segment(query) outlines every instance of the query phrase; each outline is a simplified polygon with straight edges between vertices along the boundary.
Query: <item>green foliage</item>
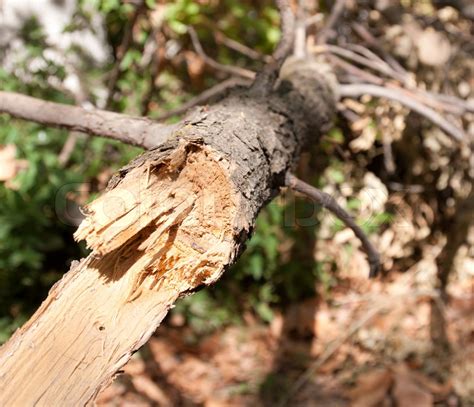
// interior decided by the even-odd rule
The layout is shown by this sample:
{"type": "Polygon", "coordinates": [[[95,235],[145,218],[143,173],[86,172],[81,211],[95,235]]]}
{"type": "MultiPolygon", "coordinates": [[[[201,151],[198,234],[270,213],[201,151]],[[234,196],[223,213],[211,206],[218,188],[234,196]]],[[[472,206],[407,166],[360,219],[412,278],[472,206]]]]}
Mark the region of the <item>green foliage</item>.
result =
{"type": "Polygon", "coordinates": [[[233,298],[228,296],[222,296],[220,291],[216,293],[212,293],[208,288],[197,293],[178,302],[172,312],[187,317],[188,322],[197,335],[203,335],[213,331],[218,328],[231,322],[238,323],[240,318],[235,311],[237,307],[233,298]]]}
{"type": "Polygon", "coordinates": [[[166,10],[165,18],[171,29],[178,35],[187,34],[187,25],[200,26],[204,29],[201,33],[205,39],[210,40],[213,31],[218,30],[223,32],[229,37],[249,45],[263,52],[270,53],[280,37],[278,26],[279,14],[273,7],[271,1],[252,2],[248,1],[227,0],[218,2],[200,3],[189,0],[179,0],[174,2],[166,10]]]}
{"type": "MultiPolygon", "coordinates": [[[[65,195],[68,191],[67,185],[74,186],[80,179],[74,172],[63,171],[57,166],[57,150],[65,136],[63,132],[43,129],[37,125],[11,122],[3,117],[0,121],[0,144],[13,144],[17,146],[19,158],[28,160],[28,168],[20,173],[15,181],[19,186],[19,190],[12,190],[0,184],[0,316],[3,326],[8,326],[8,319],[21,318],[40,300],[50,286],[61,274],[68,259],[70,240],[67,236],[73,230],[57,221],[56,211],[62,208],[54,206],[56,202],[61,203],[65,201],[65,195]],[[56,263],[62,260],[62,265],[56,263]]],[[[12,325],[18,325],[15,320],[12,325]]]]}

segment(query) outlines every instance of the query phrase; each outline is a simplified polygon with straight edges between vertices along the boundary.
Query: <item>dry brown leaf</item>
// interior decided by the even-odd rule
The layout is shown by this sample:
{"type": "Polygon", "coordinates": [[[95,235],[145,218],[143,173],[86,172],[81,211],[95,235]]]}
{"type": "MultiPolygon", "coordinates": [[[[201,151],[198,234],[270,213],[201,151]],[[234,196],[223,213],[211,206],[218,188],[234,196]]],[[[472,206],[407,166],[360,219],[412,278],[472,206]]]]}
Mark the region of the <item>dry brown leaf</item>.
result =
{"type": "Polygon", "coordinates": [[[239,400],[228,400],[217,398],[211,398],[207,400],[206,400],[204,404],[204,407],[240,407],[247,404],[241,404],[243,403],[239,400]]]}
{"type": "Polygon", "coordinates": [[[364,117],[350,124],[352,132],[358,132],[362,131],[369,125],[370,125],[372,119],[369,117],[364,117]]]}
{"type": "Polygon", "coordinates": [[[340,335],[340,327],[334,315],[326,308],[317,311],[314,320],[314,335],[318,341],[327,342],[336,338],[340,335]]]}
{"type": "Polygon", "coordinates": [[[443,384],[438,382],[431,378],[424,375],[420,372],[416,371],[411,371],[411,374],[416,381],[425,388],[432,393],[438,396],[444,396],[449,394],[452,389],[452,383],[449,381],[443,384]]]}
{"type": "Polygon", "coordinates": [[[345,361],[346,361],[350,351],[349,346],[343,344],[334,355],[327,362],[322,364],[318,370],[319,373],[325,374],[329,374],[341,368],[345,361]]]}
{"type": "Polygon", "coordinates": [[[352,401],[351,406],[356,407],[369,407],[378,405],[383,402],[389,390],[393,380],[391,372],[387,369],[383,368],[370,371],[362,375],[360,375],[357,381],[356,387],[349,392],[349,395],[352,401]]]}
{"type": "Polygon", "coordinates": [[[177,366],[179,362],[174,352],[175,350],[171,343],[167,341],[160,338],[152,337],[149,342],[149,348],[153,358],[158,364],[160,368],[164,374],[168,374],[172,372],[177,366]]]}
{"type": "Polygon", "coordinates": [[[181,358],[176,357],[176,365],[170,370],[165,373],[166,381],[173,387],[197,403],[201,403],[217,391],[222,385],[222,377],[217,369],[210,363],[204,362],[195,357],[187,355],[182,355],[181,358]]]}
{"type": "Polygon", "coordinates": [[[283,332],[284,326],[285,321],[283,315],[279,312],[275,312],[275,313],[270,325],[270,331],[273,337],[277,339],[280,338],[283,332]]]}
{"type": "Polygon", "coordinates": [[[123,370],[125,374],[132,376],[138,375],[143,373],[146,371],[146,367],[144,362],[140,357],[134,356],[125,366],[123,370]]]}
{"type": "Polygon", "coordinates": [[[149,399],[156,402],[159,406],[166,407],[170,407],[173,405],[171,400],[169,398],[159,386],[146,376],[142,375],[139,375],[132,377],[132,382],[136,390],[144,395],[149,399]]]}
{"type": "Polygon", "coordinates": [[[100,406],[104,406],[108,404],[106,403],[112,402],[117,399],[124,394],[127,390],[126,386],[122,383],[116,381],[106,388],[100,393],[95,401],[95,405],[100,406]]]}
{"type": "Polygon", "coordinates": [[[354,152],[366,151],[372,147],[376,139],[377,131],[373,126],[367,126],[362,129],[362,132],[360,136],[350,142],[349,145],[350,149],[354,152]]]}
{"type": "Polygon", "coordinates": [[[285,315],[284,330],[287,333],[292,333],[297,335],[302,338],[314,336],[315,318],[318,304],[316,299],[309,299],[296,304],[291,305],[285,315]]]}
{"type": "Polygon", "coordinates": [[[124,395],[123,399],[119,400],[119,402],[113,402],[109,405],[112,407],[150,407],[151,403],[146,400],[144,400],[142,396],[136,393],[129,392],[124,395]]]}
{"type": "Polygon", "coordinates": [[[188,73],[190,78],[193,83],[197,83],[201,82],[204,71],[206,64],[204,60],[201,56],[196,53],[192,51],[185,51],[184,56],[186,61],[188,73]]]}
{"type": "Polygon", "coordinates": [[[222,336],[221,344],[212,359],[213,364],[218,368],[222,379],[228,382],[253,382],[257,380],[269,370],[273,361],[274,339],[270,337],[267,330],[263,329],[248,329],[228,328],[222,336]]]}
{"type": "Polygon", "coordinates": [[[396,402],[399,407],[411,407],[415,406],[420,407],[433,407],[434,399],[433,395],[417,382],[411,372],[406,365],[400,364],[394,368],[394,386],[392,394],[396,402]]]}
{"type": "MultiPolygon", "coordinates": [[[[458,349],[454,358],[453,359],[453,368],[452,376],[453,386],[456,394],[468,400],[474,400],[474,344],[470,343],[462,348],[458,349]]],[[[472,324],[463,321],[463,325],[469,329],[471,329],[472,324]]]]}
{"type": "Polygon", "coordinates": [[[0,146],[0,181],[4,181],[7,188],[14,189],[18,189],[19,186],[13,183],[12,181],[19,171],[28,168],[28,160],[16,159],[16,154],[17,150],[15,145],[11,144],[7,144],[9,145],[0,146]]]}

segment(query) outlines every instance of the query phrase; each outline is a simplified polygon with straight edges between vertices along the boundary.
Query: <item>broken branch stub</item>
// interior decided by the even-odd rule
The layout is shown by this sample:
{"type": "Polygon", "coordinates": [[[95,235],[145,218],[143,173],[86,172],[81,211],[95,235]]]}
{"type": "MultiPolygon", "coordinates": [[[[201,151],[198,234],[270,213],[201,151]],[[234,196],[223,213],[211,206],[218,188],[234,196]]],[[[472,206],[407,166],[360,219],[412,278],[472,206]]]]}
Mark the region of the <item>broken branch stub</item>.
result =
{"type": "Polygon", "coordinates": [[[217,280],[234,261],[245,245],[260,209],[278,193],[286,172],[294,166],[304,145],[313,137],[318,137],[330,124],[335,108],[335,97],[327,76],[314,61],[296,61],[283,68],[279,87],[275,92],[263,98],[247,95],[245,90],[237,90],[216,105],[195,109],[162,146],[143,154],[113,177],[105,194],[85,208],[87,215],[74,237],[85,240],[92,251],[87,258],[75,263],[61,281],[56,284],[38,311],[0,350],[0,405],[76,405],[91,402],[139,347],[147,341],[177,299],[217,280]]]}
{"type": "Polygon", "coordinates": [[[239,205],[239,199],[229,180],[229,163],[215,151],[204,145],[182,142],[176,149],[165,155],[150,153],[140,158],[141,163],[132,169],[109,191],[86,208],[87,217],[74,235],[77,240],[85,239],[94,256],[98,268],[105,264],[103,275],[105,279],[116,280],[122,278],[127,280],[128,292],[123,292],[123,301],[130,302],[142,296],[159,291],[163,281],[181,286],[178,292],[185,292],[204,284],[210,284],[219,278],[224,266],[233,260],[233,225],[239,205]]]}

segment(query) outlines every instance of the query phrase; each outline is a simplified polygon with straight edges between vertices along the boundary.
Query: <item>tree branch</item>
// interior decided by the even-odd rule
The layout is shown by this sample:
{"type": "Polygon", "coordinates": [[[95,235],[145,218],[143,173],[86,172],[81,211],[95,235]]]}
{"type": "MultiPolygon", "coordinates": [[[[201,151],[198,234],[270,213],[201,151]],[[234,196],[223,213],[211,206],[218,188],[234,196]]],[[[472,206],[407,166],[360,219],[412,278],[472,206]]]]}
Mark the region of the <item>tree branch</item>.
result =
{"type": "MultiPolygon", "coordinates": [[[[281,185],[281,170],[293,167],[304,145],[318,139],[331,122],[335,109],[335,98],[318,66],[312,66],[315,75],[308,74],[309,65],[300,70],[294,69],[285,79],[290,83],[289,90],[273,92],[268,98],[253,99],[245,92],[234,94],[207,109],[197,109],[190,120],[179,128],[179,137],[170,137],[165,144],[138,157],[113,176],[105,193],[86,208],[87,217],[75,235],[77,239],[85,239],[92,252],[87,258],[73,264],[70,271],[56,284],[39,310],[0,350],[0,406],[89,405],[100,390],[106,386],[132,355],[154,332],[176,300],[218,280],[243,249],[260,210],[276,193],[275,186],[281,185]]],[[[44,106],[64,109],[54,116],[41,117],[41,122],[60,124],[75,127],[69,107],[52,104],[39,104],[36,113],[30,109],[29,116],[18,107],[15,112],[22,117],[41,116],[44,106]]],[[[73,112],[81,112],[85,123],[98,119],[78,108],[73,108],[73,112]]],[[[3,111],[14,111],[0,93],[3,111]]],[[[125,125],[111,121],[107,125],[125,125]]]]}
{"type": "Polygon", "coordinates": [[[330,62],[337,67],[339,67],[346,71],[350,75],[369,83],[380,85],[384,85],[384,80],[368,71],[369,70],[364,70],[348,62],[341,58],[340,58],[333,54],[328,54],[327,56],[330,62]]]}
{"type": "Polygon", "coordinates": [[[267,94],[272,90],[274,85],[277,80],[279,71],[285,60],[291,53],[293,49],[295,30],[295,18],[288,0],[275,0],[275,4],[280,12],[280,25],[281,35],[280,40],[273,53],[274,62],[268,64],[258,73],[252,86],[250,92],[255,95],[263,95],[267,94]]]}
{"type": "Polygon", "coordinates": [[[332,196],[300,180],[293,175],[288,173],[286,177],[286,185],[295,191],[299,192],[311,199],[316,203],[321,205],[330,211],[343,221],[346,226],[353,230],[354,234],[358,237],[362,244],[362,246],[367,255],[370,267],[369,277],[371,278],[376,277],[380,269],[380,258],[379,254],[366,235],[349,214],[340,206],[337,203],[332,196]]]}
{"type": "Polygon", "coordinates": [[[262,60],[266,62],[271,62],[272,58],[271,56],[262,54],[262,53],[247,46],[227,36],[220,31],[214,31],[214,36],[217,43],[222,44],[235,51],[251,59],[256,60],[262,60]]]}
{"type": "Polygon", "coordinates": [[[149,73],[148,88],[141,101],[141,113],[143,116],[147,116],[149,112],[150,106],[151,101],[156,88],[155,85],[155,81],[159,73],[161,65],[161,55],[160,57],[158,38],[160,34],[158,29],[154,29],[151,35],[150,45],[145,45],[152,49],[151,54],[150,68],[149,73]]]}
{"type": "Polygon", "coordinates": [[[275,0],[275,3],[280,13],[280,23],[281,37],[279,42],[273,54],[274,58],[280,66],[287,57],[289,56],[293,49],[293,45],[295,30],[295,17],[287,0],[275,0]]]}
{"type": "MultiPolygon", "coordinates": [[[[373,57],[369,59],[366,55],[362,55],[351,50],[342,48],[334,45],[321,45],[313,47],[312,51],[315,53],[329,53],[340,56],[357,63],[367,68],[371,69],[406,84],[406,78],[393,69],[384,61],[378,58],[373,57]]],[[[365,51],[371,51],[366,49],[365,49],[365,51]]]]}
{"type": "Polygon", "coordinates": [[[370,46],[374,47],[383,57],[391,67],[401,75],[405,77],[408,82],[409,78],[409,74],[396,59],[386,52],[379,42],[370,32],[370,31],[361,24],[355,22],[351,25],[357,35],[358,35],[370,46]]]}
{"type": "Polygon", "coordinates": [[[234,75],[240,76],[247,79],[255,79],[255,74],[253,71],[243,68],[235,66],[222,64],[209,57],[204,51],[198,37],[197,33],[193,27],[189,26],[188,31],[195,50],[198,54],[204,60],[206,64],[215,69],[234,75]]]}
{"type": "Polygon", "coordinates": [[[333,28],[343,13],[346,4],[346,0],[336,0],[334,6],[331,11],[331,13],[326,24],[320,32],[318,37],[317,44],[323,44],[327,42],[328,38],[331,34],[333,28]]]}
{"type": "Polygon", "coordinates": [[[298,6],[297,17],[295,25],[295,36],[294,40],[293,53],[294,57],[299,58],[306,58],[306,28],[306,19],[305,0],[298,0],[298,6]]]}
{"type": "Polygon", "coordinates": [[[398,102],[428,119],[443,130],[450,136],[457,141],[466,141],[466,136],[463,130],[448,121],[434,110],[428,107],[412,98],[409,97],[401,91],[394,89],[384,87],[370,84],[353,84],[349,85],[340,85],[339,92],[341,97],[359,97],[365,94],[377,97],[381,97],[393,100],[398,102]]]}
{"type": "Polygon", "coordinates": [[[187,102],[173,110],[168,111],[161,115],[157,119],[158,121],[162,121],[167,119],[173,116],[182,114],[193,107],[202,104],[207,103],[209,100],[221,95],[231,88],[238,86],[246,86],[250,85],[250,81],[242,78],[233,77],[217,84],[210,88],[205,90],[201,93],[187,102]]]}
{"type": "Polygon", "coordinates": [[[109,108],[112,102],[115,92],[116,85],[118,81],[121,71],[121,63],[125,55],[128,51],[133,41],[133,31],[134,27],[137,22],[138,18],[145,8],[145,4],[143,0],[140,0],[136,6],[128,22],[123,36],[122,41],[117,52],[117,59],[113,68],[109,76],[107,87],[108,90],[106,103],[104,108],[109,108]]]}
{"type": "Polygon", "coordinates": [[[148,119],[95,109],[89,110],[80,107],[50,102],[16,93],[0,91],[0,113],[6,113],[16,118],[32,121],[44,125],[63,128],[117,140],[132,145],[147,149],[151,149],[164,142],[171,133],[178,126],[161,124],[148,119]]]}

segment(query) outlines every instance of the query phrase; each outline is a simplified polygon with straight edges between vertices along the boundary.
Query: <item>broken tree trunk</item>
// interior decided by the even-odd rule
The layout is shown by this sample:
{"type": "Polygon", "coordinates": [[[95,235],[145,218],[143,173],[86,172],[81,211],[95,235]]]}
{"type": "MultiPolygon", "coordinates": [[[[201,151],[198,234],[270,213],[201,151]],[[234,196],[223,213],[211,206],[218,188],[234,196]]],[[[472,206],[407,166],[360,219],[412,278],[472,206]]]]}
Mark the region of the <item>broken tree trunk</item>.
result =
{"type": "Polygon", "coordinates": [[[278,87],[270,93],[237,89],[214,106],[197,108],[177,128],[163,145],[140,156],[112,178],[105,194],[85,208],[87,216],[76,233],[76,239],[85,239],[92,252],[87,258],[73,264],[70,270],[52,289],[48,297],[31,319],[0,350],[0,405],[86,405],[107,385],[135,351],[147,341],[177,299],[216,281],[235,260],[248,238],[259,210],[279,191],[288,170],[294,166],[302,148],[328,128],[335,110],[336,99],[331,77],[315,61],[294,61],[283,66],[278,87]]]}

